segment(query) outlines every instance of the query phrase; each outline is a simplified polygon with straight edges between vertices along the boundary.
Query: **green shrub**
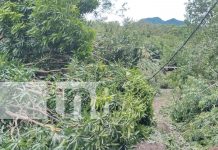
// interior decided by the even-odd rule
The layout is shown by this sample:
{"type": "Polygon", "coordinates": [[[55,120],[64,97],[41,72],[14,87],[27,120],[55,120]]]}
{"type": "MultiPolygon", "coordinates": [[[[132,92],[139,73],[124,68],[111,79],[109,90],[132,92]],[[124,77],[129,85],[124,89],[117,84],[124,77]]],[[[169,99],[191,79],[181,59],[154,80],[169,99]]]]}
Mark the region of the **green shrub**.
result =
{"type": "Polygon", "coordinates": [[[205,149],[210,147],[217,146],[218,144],[218,108],[213,108],[212,110],[208,112],[204,112],[199,115],[198,115],[189,123],[184,127],[184,135],[186,139],[194,145],[195,145],[200,148],[202,148],[204,147],[205,149]]]}
{"type": "Polygon", "coordinates": [[[218,117],[217,119],[218,114],[218,110],[217,85],[213,83],[213,84],[207,82],[207,80],[192,77],[188,76],[186,82],[181,87],[181,98],[175,102],[175,103],[172,107],[171,116],[176,122],[180,122],[182,126],[181,130],[186,140],[191,143],[191,145],[197,149],[207,149],[214,146],[218,144],[218,117]]]}
{"type": "MultiPolygon", "coordinates": [[[[95,49],[95,54],[105,59],[105,63],[108,63],[108,61],[114,63],[119,63],[126,67],[132,67],[137,66],[137,65],[139,61],[142,57],[143,42],[142,41],[144,37],[142,37],[140,32],[136,30],[133,23],[127,23],[123,26],[120,26],[119,23],[113,22],[109,23],[99,23],[101,28],[96,30],[98,31],[96,40],[95,49]]],[[[93,27],[98,28],[100,27],[95,27],[99,24],[93,27]]]]}
{"type": "Polygon", "coordinates": [[[3,38],[0,42],[1,51],[7,53],[10,60],[17,59],[21,60],[26,63],[39,63],[39,60],[44,60],[43,63],[45,68],[53,67],[59,67],[60,62],[65,64],[68,64],[72,56],[83,58],[87,55],[92,51],[92,42],[94,38],[94,32],[91,28],[87,27],[85,21],[82,16],[85,13],[93,11],[98,5],[97,0],[93,0],[88,2],[77,0],[79,1],[65,0],[60,1],[52,0],[36,0],[32,1],[26,0],[22,1],[5,1],[1,2],[0,11],[0,28],[3,38]],[[51,63],[52,67],[47,63],[51,63]],[[52,64],[56,62],[56,65],[52,64]]]}
{"type": "Polygon", "coordinates": [[[181,98],[174,103],[171,114],[172,117],[175,121],[180,122],[186,121],[191,119],[202,112],[209,111],[214,107],[217,107],[218,105],[217,92],[216,87],[210,87],[210,84],[207,83],[206,80],[201,79],[197,79],[193,77],[189,77],[184,85],[182,85],[181,94],[181,98]]]}
{"type": "MultiPolygon", "coordinates": [[[[95,119],[90,118],[90,99],[88,94],[84,91],[77,91],[77,94],[81,94],[87,101],[82,100],[82,119],[76,120],[70,117],[61,117],[53,111],[55,107],[54,103],[55,95],[51,93],[51,96],[48,100],[48,106],[57,118],[58,120],[50,119],[47,123],[43,120],[37,120],[44,124],[43,127],[21,121],[18,125],[19,134],[16,129],[14,131],[3,124],[1,125],[2,133],[0,136],[0,148],[11,149],[86,149],[90,150],[115,149],[129,149],[133,144],[137,143],[140,139],[147,138],[150,131],[149,125],[151,125],[153,112],[152,108],[152,104],[154,93],[152,89],[144,79],[142,74],[136,69],[126,69],[120,66],[114,65],[108,66],[100,62],[99,63],[86,65],[83,63],[74,61],[69,67],[70,70],[68,76],[68,81],[76,80],[88,82],[89,81],[95,82],[96,81],[101,83],[97,89],[97,96],[96,109],[98,117],[95,119]],[[109,105],[109,113],[103,113],[104,107],[107,102],[109,105]]],[[[73,108],[73,104],[69,102],[75,96],[75,92],[66,89],[67,99],[66,101],[67,105],[66,112],[70,112],[73,108]]]]}
{"type": "Polygon", "coordinates": [[[7,61],[7,60],[5,55],[0,54],[0,81],[12,81],[21,82],[30,81],[34,75],[33,69],[27,68],[25,67],[21,64],[17,62],[12,62],[14,63],[7,61]]]}

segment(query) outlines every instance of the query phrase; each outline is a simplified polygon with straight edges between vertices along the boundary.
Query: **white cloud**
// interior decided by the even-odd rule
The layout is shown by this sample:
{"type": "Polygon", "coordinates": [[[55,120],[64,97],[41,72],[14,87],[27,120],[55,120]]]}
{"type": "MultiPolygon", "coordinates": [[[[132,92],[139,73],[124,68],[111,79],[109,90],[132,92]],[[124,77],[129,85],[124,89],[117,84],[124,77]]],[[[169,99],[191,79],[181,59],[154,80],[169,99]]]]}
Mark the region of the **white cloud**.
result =
{"type": "Polygon", "coordinates": [[[143,18],[152,17],[159,17],[165,20],[173,18],[181,19],[182,20],[184,19],[185,9],[185,5],[183,4],[189,0],[128,0],[128,5],[130,9],[126,12],[126,15],[136,20],[143,18]]]}
{"type": "MultiPolygon", "coordinates": [[[[138,20],[143,18],[154,17],[159,17],[165,20],[173,18],[184,20],[185,8],[185,3],[189,0],[125,0],[127,1],[129,10],[125,13],[127,17],[131,18],[134,20],[138,20]]],[[[123,0],[117,0],[116,3],[116,8],[119,8],[122,3],[125,1],[123,0]]],[[[118,18],[113,15],[110,15],[108,16],[109,20],[118,20],[118,18]]]]}
{"type": "MultiPolygon", "coordinates": [[[[185,8],[185,3],[189,1],[187,0],[111,0],[116,4],[114,7],[114,11],[109,14],[103,14],[103,16],[108,18],[107,21],[120,21],[123,19],[117,15],[115,14],[116,10],[120,9],[123,3],[126,2],[127,2],[127,6],[129,9],[125,12],[125,16],[137,21],[138,20],[143,18],[154,17],[159,17],[163,19],[163,20],[167,20],[173,18],[179,19],[180,20],[184,20],[185,8]]],[[[87,17],[90,19],[94,17],[87,17]]]]}

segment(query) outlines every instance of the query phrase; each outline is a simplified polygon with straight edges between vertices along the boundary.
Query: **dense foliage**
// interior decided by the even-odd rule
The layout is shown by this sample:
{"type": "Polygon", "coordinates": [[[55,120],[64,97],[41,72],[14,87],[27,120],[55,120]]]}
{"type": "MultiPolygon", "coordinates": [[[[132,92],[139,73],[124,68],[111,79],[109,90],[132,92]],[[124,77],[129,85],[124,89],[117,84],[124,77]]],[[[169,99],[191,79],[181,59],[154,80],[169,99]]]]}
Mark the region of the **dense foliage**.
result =
{"type": "MultiPolygon", "coordinates": [[[[154,91],[146,80],[142,72],[136,67],[141,59],[143,45],[139,36],[136,38],[138,31],[132,35],[130,31],[134,28],[133,24],[129,24],[123,27],[116,23],[118,33],[114,32],[114,37],[111,37],[110,28],[110,24],[102,23],[97,23],[89,26],[82,15],[92,12],[99,5],[98,1],[73,1],[69,0],[59,1],[44,1],[40,0],[32,1],[25,1],[5,1],[1,2],[0,11],[0,28],[1,36],[0,45],[1,49],[0,62],[0,80],[21,82],[26,81],[49,81],[50,86],[48,96],[46,100],[49,116],[48,120],[33,120],[24,116],[11,116],[17,119],[11,120],[1,120],[0,125],[0,148],[3,149],[127,149],[136,143],[141,139],[146,139],[151,131],[150,127],[153,121],[153,111],[152,106],[154,91]],[[92,110],[92,99],[89,93],[83,89],[76,90],[68,89],[64,89],[64,93],[66,94],[65,113],[73,115],[75,107],[73,101],[79,95],[82,99],[82,105],[81,116],[76,119],[69,115],[61,116],[56,109],[56,100],[58,97],[56,87],[56,83],[60,81],[93,82],[100,82],[96,92],[97,96],[95,110],[96,108],[97,118],[92,118],[90,114],[92,110]],[[95,47],[94,57],[92,57],[93,43],[95,34],[93,29],[99,30],[95,47]],[[111,44],[112,49],[111,53],[105,54],[111,44]],[[96,54],[104,59],[96,58],[96,54]],[[60,69],[60,71],[55,71],[51,69],[60,69]],[[123,42],[117,41],[120,37],[123,42]],[[61,70],[64,66],[65,72],[61,70]],[[104,112],[107,106],[107,113],[104,112]],[[96,29],[96,25],[100,26],[96,29]],[[101,38],[105,35],[105,39],[101,38]],[[111,41],[117,43],[112,44],[111,41]]],[[[26,97],[25,93],[21,93],[12,98],[21,100],[26,97]]],[[[1,99],[0,104],[8,103],[1,99]]]]}
{"type": "Polygon", "coordinates": [[[14,62],[12,63],[7,60],[5,55],[4,54],[0,54],[0,81],[3,82],[10,81],[21,82],[30,81],[34,76],[34,69],[26,68],[21,64],[18,62],[14,62]]]}
{"type": "MultiPolygon", "coordinates": [[[[173,104],[171,115],[173,119],[181,124],[181,130],[184,136],[191,144],[194,148],[201,149],[207,149],[214,146],[218,146],[217,137],[217,109],[218,105],[217,92],[218,67],[217,64],[218,57],[217,53],[218,46],[217,37],[218,39],[217,30],[218,29],[217,22],[218,17],[217,14],[217,5],[202,28],[198,33],[186,47],[185,49],[176,60],[178,68],[175,72],[169,75],[168,78],[171,81],[172,85],[179,87],[179,91],[180,95],[178,99],[176,99],[174,106],[173,104]]],[[[193,1],[189,1],[187,5],[187,20],[193,25],[199,22],[205,14],[215,1],[205,0],[195,0],[193,1]]]]}
{"type": "MultiPolygon", "coordinates": [[[[121,26],[118,22],[86,21],[84,16],[89,13],[97,13],[98,9],[109,9],[112,5],[110,0],[60,0],[2,0],[0,4],[0,81],[32,82],[47,81],[49,97],[45,97],[49,116],[48,120],[32,120],[23,116],[17,116],[12,120],[0,120],[0,149],[88,149],[92,150],[99,149],[129,149],[140,140],[149,138],[154,121],[152,104],[155,92],[154,88],[174,88],[177,97],[168,111],[183,135],[193,148],[206,149],[218,145],[218,124],[217,120],[218,112],[217,86],[218,72],[218,14],[218,7],[215,8],[201,28],[178,55],[152,80],[147,80],[164,64],[168,61],[178,46],[190,33],[215,1],[211,0],[190,0],[187,4],[186,25],[178,26],[151,24],[136,22],[126,19],[121,26]],[[95,107],[97,116],[92,119],[93,100],[89,92],[83,88],[74,90],[70,89],[57,89],[56,83],[61,82],[72,82],[72,81],[81,83],[92,82],[97,83],[95,107]],[[65,96],[65,110],[66,116],[59,114],[56,109],[56,101],[62,91],[65,96]],[[73,117],[75,108],[74,101],[79,96],[81,100],[81,116],[73,117]]],[[[15,99],[25,97],[24,93],[13,98],[15,99]]],[[[5,102],[0,98],[0,104],[5,102]]]]}
{"type": "Polygon", "coordinates": [[[92,42],[94,37],[94,33],[92,29],[87,26],[84,21],[82,15],[89,12],[93,11],[98,5],[97,1],[94,0],[88,3],[83,1],[73,1],[69,0],[59,1],[43,1],[45,0],[28,1],[24,0],[25,1],[11,1],[1,2],[3,3],[0,8],[0,27],[1,35],[3,38],[0,43],[3,51],[7,53],[10,59],[19,59],[26,63],[38,62],[41,59],[45,60],[49,60],[47,63],[51,61],[57,64],[61,61],[64,63],[69,62],[72,56],[75,56],[79,58],[84,58],[87,54],[91,52],[92,48],[92,42]]]}
{"type": "MultiPolygon", "coordinates": [[[[205,14],[209,9],[215,2],[215,0],[189,0],[186,6],[186,18],[189,23],[196,24],[200,22],[203,18],[205,15],[205,14]]],[[[215,12],[214,11],[209,14],[209,18],[212,18],[215,14],[215,12]]],[[[209,22],[208,20],[207,22],[209,22]]]]}
{"type": "MultiPolygon", "coordinates": [[[[56,94],[51,91],[50,96],[48,99],[48,106],[51,112],[53,112],[53,116],[57,116],[56,120],[51,119],[46,121],[42,120],[41,122],[45,126],[39,126],[39,123],[35,125],[34,124],[29,124],[27,119],[18,123],[15,130],[11,127],[7,126],[7,122],[2,121],[1,124],[2,133],[0,138],[1,140],[1,148],[12,149],[48,149],[52,148],[59,149],[125,149],[136,143],[139,139],[146,138],[150,131],[149,126],[152,122],[153,110],[152,112],[153,91],[151,88],[143,78],[141,74],[138,70],[134,69],[129,70],[121,67],[122,66],[108,66],[101,63],[93,65],[82,65],[75,62],[68,67],[73,70],[69,72],[69,80],[74,79],[79,79],[83,81],[101,81],[102,83],[97,90],[97,95],[96,108],[98,117],[95,120],[90,117],[91,106],[90,102],[90,98],[85,91],[77,91],[86,98],[82,103],[82,119],[76,120],[71,117],[60,117],[55,111],[55,100],[56,94]],[[102,113],[107,102],[109,109],[109,114],[102,113]]],[[[66,111],[69,115],[75,109],[72,100],[75,96],[74,91],[67,90],[66,111]]],[[[16,121],[10,123],[12,126],[16,121]]]]}
{"type": "Polygon", "coordinates": [[[179,122],[184,121],[190,120],[191,119],[202,112],[212,111],[210,110],[218,106],[217,91],[213,86],[209,86],[210,84],[211,83],[207,83],[206,80],[193,78],[194,77],[189,77],[185,84],[182,87],[181,100],[178,101],[173,109],[173,111],[172,115],[175,120],[179,122]]]}

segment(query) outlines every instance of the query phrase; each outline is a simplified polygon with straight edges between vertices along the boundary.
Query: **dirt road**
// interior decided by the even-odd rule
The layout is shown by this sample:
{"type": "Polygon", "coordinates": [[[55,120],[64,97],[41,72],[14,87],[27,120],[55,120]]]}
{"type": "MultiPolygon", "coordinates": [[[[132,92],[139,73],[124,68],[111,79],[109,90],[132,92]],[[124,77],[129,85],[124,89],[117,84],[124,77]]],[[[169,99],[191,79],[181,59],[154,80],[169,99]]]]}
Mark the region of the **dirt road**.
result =
{"type": "Polygon", "coordinates": [[[156,150],[175,149],[187,150],[191,149],[179,132],[173,124],[168,113],[163,113],[163,109],[168,107],[172,104],[173,96],[173,91],[169,89],[164,89],[160,91],[160,95],[156,97],[153,104],[154,110],[154,117],[156,124],[156,126],[153,133],[148,141],[146,141],[142,142],[137,145],[136,150],[156,150]]]}

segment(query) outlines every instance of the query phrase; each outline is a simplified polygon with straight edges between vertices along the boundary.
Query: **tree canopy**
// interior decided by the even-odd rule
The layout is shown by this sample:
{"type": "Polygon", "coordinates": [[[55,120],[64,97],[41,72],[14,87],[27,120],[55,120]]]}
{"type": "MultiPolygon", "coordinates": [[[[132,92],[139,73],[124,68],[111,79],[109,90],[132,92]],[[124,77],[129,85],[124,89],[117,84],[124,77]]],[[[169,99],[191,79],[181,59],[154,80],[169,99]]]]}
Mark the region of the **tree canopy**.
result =
{"type": "Polygon", "coordinates": [[[79,58],[83,58],[89,54],[92,50],[92,42],[94,38],[94,31],[86,25],[85,21],[83,18],[83,14],[89,13],[98,7],[99,3],[97,0],[88,1],[80,0],[63,0],[59,1],[55,0],[36,0],[32,1],[26,0],[17,0],[15,1],[4,1],[0,7],[0,29],[3,39],[0,44],[1,47],[3,47],[2,51],[4,51],[9,55],[10,59],[19,59],[24,62],[28,62],[37,61],[44,58],[53,59],[57,58],[64,61],[69,61],[70,57],[75,56],[75,55],[79,58]]]}
{"type": "MultiPolygon", "coordinates": [[[[186,19],[189,23],[196,24],[200,22],[212,6],[215,2],[217,0],[189,0],[187,4],[186,5],[186,19]]],[[[217,10],[212,11],[209,15],[209,18],[211,18],[215,16],[216,14],[217,16],[217,10]]],[[[209,22],[209,20],[206,21],[209,22]]]]}

